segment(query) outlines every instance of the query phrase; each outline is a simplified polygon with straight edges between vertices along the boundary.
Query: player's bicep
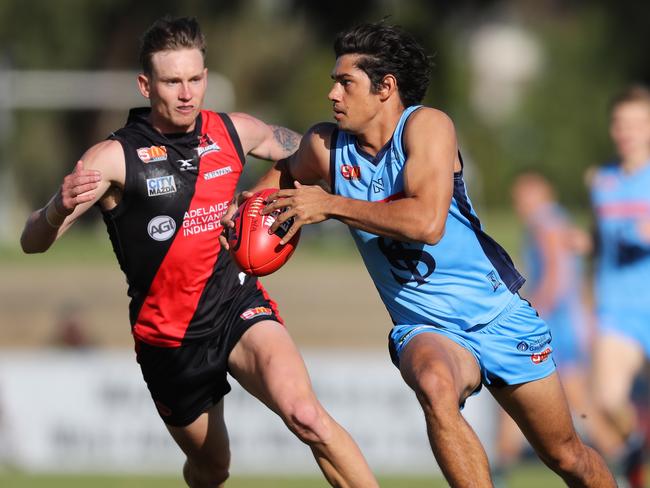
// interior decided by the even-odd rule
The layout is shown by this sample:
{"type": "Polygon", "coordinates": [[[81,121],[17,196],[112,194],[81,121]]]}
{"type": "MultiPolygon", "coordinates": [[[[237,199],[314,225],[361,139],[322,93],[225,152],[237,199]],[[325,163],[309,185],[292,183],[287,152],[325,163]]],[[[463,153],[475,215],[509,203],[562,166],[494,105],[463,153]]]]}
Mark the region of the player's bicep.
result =
{"type": "Polygon", "coordinates": [[[260,159],[276,161],[286,158],[296,151],[300,142],[301,135],[287,128],[268,124],[252,116],[242,113],[231,113],[230,117],[239,136],[245,154],[249,154],[260,159]]]}
{"type": "Polygon", "coordinates": [[[455,130],[451,121],[448,117],[440,112],[430,109],[421,114],[415,113],[405,129],[404,144],[407,156],[404,172],[405,197],[414,198],[422,205],[423,211],[429,211],[437,213],[447,212],[452,198],[454,171],[458,151],[455,130]]]}
{"type": "Polygon", "coordinates": [[[268,147],[268,151],[270,155],[270,159],[276,161],[287,157],[294,153],[298,149],[301,139],[301,135],[294,131],[285,127],[270,125],[269,127],[272,133],[272,137],[267,140],[268,147]]]}
{"type": "Polygon", "coordinates": [[[315,184],[323,180],[329,183],[329,161],[333,128],[332,124],[318,124],[309,129],[300,143],[300,147],[287,161],[287,169],[292,179],[304,184],[315,184]]]}
{"type": "Polygon", "coordinates": [[[112,186],[123,190],[126,170],[124,154],[120,143],[113,140],[107,140],[93,146],[84,153],[81,159],[84,170],[97,170],[100,174],[100,179],[97,183],[97,187],[87,192],[92,198],[88,201],[81,203],[75,207],[74,211],[65,219],[61,227],[61,233],[65,232],[78,218],[105,196],[112,186]]]}

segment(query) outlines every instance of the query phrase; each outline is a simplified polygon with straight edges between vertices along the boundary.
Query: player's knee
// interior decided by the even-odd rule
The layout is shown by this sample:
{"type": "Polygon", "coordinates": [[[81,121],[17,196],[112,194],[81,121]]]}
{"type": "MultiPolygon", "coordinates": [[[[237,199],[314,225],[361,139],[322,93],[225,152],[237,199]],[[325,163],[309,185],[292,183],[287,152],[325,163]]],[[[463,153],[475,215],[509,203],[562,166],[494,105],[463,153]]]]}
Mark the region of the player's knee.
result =
{"type": "Polygon", "coordinates": [[[450,413],[456,415],[459,410],[459,398],[452,378],[448,375],[432,371],[424,373],[419,376],[414,389],[417,397],[429,419],[442,422],[449,417],[450,413]]]}
{"type": "Polygon", "coordinates": [[[583,443],[574,435],[562,442],[555,442],[552,448],[541,456],[547,465],[554,471],[562,475],[569,475],[579,473],[586,461],[587,451],[583,443]]]}
{"type": "Polygon", "coordinates": [[[321,443],[327,443],[331,435],[331,420],[325,413],[316,401],[303,400],[299,400],[288,405],[283,413],[284,419],[290,429],[297,435],[299,439],[308,444],[321,443]]]}
{"type": "Polygon", "coordinates": [[[187,484],[191,488],[218,488],[222,486],[229,477],[229,455],[227,460],[221,459],[210,461],[192,461],[186,460],[183,469],[184,478],[187,484]]]}

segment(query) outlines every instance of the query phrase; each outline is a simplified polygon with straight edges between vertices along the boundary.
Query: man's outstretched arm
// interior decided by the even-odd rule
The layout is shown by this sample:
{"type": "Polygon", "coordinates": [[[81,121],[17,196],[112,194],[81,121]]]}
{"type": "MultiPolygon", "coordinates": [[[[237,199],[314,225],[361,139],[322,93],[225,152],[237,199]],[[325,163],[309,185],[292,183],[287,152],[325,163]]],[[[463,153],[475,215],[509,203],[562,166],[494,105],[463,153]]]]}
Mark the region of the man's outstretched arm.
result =
{"type": "Polygon", "coordinates": [[[54,242],[82,215],[106,193],[112,184],[123,185],[125,169],[123,151],[118,141],[104,141],[90,148],[76,164],[72,172],[65,177],[60,187],[45,206],[32,212],[25,224],[20,240],[22,249],[26,253],[37,253],[47,251],[54,242]]]}

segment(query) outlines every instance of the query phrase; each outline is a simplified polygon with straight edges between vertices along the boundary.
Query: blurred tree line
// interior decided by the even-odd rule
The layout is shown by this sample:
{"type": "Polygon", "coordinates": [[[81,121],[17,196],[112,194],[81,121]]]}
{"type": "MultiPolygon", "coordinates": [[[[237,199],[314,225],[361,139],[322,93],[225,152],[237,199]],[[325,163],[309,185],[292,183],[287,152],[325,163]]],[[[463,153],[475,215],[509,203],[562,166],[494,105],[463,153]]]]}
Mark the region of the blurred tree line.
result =
{"type": "MultiPolygon", "coordinates": [[[[649,43],[650,3],[631,0],[606,1],[516,0],[491,1],[361,0],[300,1],[296,0],[1,0],[0,5],[0,67],[19,69],[78,70],[137,69],[138,36],[157,18],[165,14],[197,16],[208,39],[207,67],[228,77],[235,86],[237,110],[249,112],[268,121],[303,131],[316,121],[332,119],[327,97],[334,58],[331,45],[336,32],[357,23],[385,18],[410,30],[433,56],[433,78],[425,103],[441,108],[455,119],[464,157],[468,161],[472,195],[487,206],[509,205],[509,184],[514,174],[524,169],[538,168],[556,183],[563,203],[579,207],[587,201],[582,177],[586,168],[613,157],[607,134],[607,104],[611,96],[630,81],[649,81],[650,71],[645,51],[649,43]],[[538,66],[533,74],[501,95],[517,101],[506,110],[492,99],[494,117],[482,114],[474,95],[487,86],[476,72],[476,63],[494,68],[509,62],[515,69],[531,60],[508,59],[511,51],[498,49],[481,56],[481,36],[485,26],[497,26],[490,32],[516,32],[530,45],[538,66]]],[[[124,123],[126,113],[25,110],[13,113],[13,132],[3,150],[1,166],[10,164],[21,200],[30,207],[41,206],[84,150],[124,123]]]]}

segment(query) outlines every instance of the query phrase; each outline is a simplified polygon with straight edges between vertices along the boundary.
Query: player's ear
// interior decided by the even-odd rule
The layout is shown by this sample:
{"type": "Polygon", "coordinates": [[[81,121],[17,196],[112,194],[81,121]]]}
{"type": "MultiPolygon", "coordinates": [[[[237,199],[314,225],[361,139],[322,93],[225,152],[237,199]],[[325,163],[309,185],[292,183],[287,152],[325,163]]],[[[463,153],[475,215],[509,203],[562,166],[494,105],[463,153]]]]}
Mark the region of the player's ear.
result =
{"type": "Polygon", "coordinates": [[[137,80],[138,88],[141,94],[146,98],[150,98],[150,81],[147,75],[143,73],[138,73],[137,80]]]}
{"type": "Polygon", "coordinates": [[[397,81],[394,75],[390,74],[385,75],[380,84],[378,93],[379,93],[381,101],[384,101],[397,92],[397,81]]]}

